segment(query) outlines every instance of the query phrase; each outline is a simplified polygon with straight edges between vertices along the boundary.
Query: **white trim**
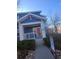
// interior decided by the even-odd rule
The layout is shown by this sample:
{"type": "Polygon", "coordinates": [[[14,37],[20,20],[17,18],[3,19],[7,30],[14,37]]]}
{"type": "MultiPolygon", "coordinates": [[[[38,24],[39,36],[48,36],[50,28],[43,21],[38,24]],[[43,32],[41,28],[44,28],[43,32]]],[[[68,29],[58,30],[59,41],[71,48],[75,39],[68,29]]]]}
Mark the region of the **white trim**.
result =
{"type": "Polygon", "coordinates": [[[24,23],[21,25],[30,25],[37,24],[41,24],[41,22],[31,22],[29,23],[24,23]]]}
{"type": "Polygon", "coordinates": [[[42,17],[31,13],[31,15],[41,19],[47,19],[44,17],[42,17]]]}
{"type": "Polygon", "coordinates": [[[29,15],[30,13],[26,15],[17,20],[19,22],[20,21],[29,15]]]}
{"type": "Polygon", "coordinates": [[[23,33],[24,35],[23,25],[21,25],[20,21],[19,23],[19,29],[20,39],[21,41],[24,40],[23,33]]]}
{"type": "Polygon", "coordinates": [[[30,13],[27,14],[19,19],[19,20],[23,19],[28,16],[32,14],[30,13]]]}
{"type": "Polygon", "coordinates": [[[46,19],[47,18],[43,17],[33,14],[29,12],[28,14],[24,16],[17,20],[19,21],[23,21],[24,18],[30,15],[31,15],[38,18],[42,19],[46,19]]]}
{"type": "Polygon", "coordinates": [[[35,33],[33,32],[29,32],[31,33],[24,33],[24,39],[28,39],[26,40],[31,39],[35,39],[35,33]],[[33,37],[30,37],[30,36],[32,33],[33,37]],[[28,37],[27,38],[27,36],[28,36],[28,37]]]}

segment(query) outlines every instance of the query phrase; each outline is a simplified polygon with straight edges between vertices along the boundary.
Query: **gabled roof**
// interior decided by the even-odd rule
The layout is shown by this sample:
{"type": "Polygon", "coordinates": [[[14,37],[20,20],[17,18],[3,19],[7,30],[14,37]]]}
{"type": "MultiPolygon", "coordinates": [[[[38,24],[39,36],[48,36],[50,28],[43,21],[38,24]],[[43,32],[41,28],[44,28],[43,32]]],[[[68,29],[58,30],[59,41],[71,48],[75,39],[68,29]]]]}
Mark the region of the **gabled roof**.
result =
{"type": "Polygon", "coordinates": [[[30,12],[24,13],[26,12],[21,13],[23,12],[17,14],[17,17],[19,14],[20,18],[18,18],[18,21],[23,21],[24,19],[25,18],[26,18],[30,15],[44,20],[46,19],[46,17],[41,15],[40,14],[41,11],[37,12],[30,12]]]}
{"type": "Polygon", "coordinates": [[[29,13],[40,15],[41,11],[31,11],[29,12],[19,12],[18,11],[17,16],[19,16],[19,18],[20,18],[28,14],[29,13]]]}

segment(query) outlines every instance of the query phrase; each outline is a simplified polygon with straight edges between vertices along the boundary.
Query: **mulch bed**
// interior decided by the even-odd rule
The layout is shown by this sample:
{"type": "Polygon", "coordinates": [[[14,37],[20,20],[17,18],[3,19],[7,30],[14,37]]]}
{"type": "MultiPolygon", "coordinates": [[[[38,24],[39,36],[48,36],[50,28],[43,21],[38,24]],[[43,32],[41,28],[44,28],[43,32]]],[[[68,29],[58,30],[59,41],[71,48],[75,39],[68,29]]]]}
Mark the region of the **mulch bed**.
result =
{"type": "Polygon", "coordinates": [[[34,51],[35,50],[17,50],[17,59],[27,59],[32,58],[30,59],[34,58],[34,53],[33,55],[34,51]]]}
{"type": "Polygon", "coordinates": [[[25,58],[28,54],[28,50],[18,50],[17,53],[17,59],[25,59],[25,58]]]}

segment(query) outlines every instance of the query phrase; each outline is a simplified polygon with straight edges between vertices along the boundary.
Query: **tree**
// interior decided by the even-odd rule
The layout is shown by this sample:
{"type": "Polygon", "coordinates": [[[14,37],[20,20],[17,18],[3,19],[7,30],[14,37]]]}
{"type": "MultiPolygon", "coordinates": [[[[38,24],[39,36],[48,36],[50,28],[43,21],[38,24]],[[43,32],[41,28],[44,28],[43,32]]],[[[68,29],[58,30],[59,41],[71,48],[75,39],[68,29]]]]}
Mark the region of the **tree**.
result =
{"type": "Polygon", "coordinates": [[[19,10],[20,6],[20,0],[17,0],[17,10],[19,10]]]}
{"type": "Polygon", "coordinates": [[[61,21],[60,23],[60,17],[56,15],[52,17],[51,16],[52,26],[54,30],[54,32],[57,32],[57,26],[60,25],[61,21]]]}

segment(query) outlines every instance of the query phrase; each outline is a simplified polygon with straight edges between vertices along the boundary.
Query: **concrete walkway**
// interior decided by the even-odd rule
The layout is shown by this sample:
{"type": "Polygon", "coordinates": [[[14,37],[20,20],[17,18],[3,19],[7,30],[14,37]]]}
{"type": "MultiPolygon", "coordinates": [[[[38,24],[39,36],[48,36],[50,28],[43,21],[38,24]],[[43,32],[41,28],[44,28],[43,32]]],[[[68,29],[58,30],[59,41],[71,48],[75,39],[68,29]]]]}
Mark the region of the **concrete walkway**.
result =
{"type": "MultiPolygon", "coordinates": [[[[35,59],[54,59],[54,57],[47,47],[42,44],[39,44],[36,49],[35,54],[35,59]]],[[[41,42],[40,41],[40,43],[41,43],[41,42]]]]}

